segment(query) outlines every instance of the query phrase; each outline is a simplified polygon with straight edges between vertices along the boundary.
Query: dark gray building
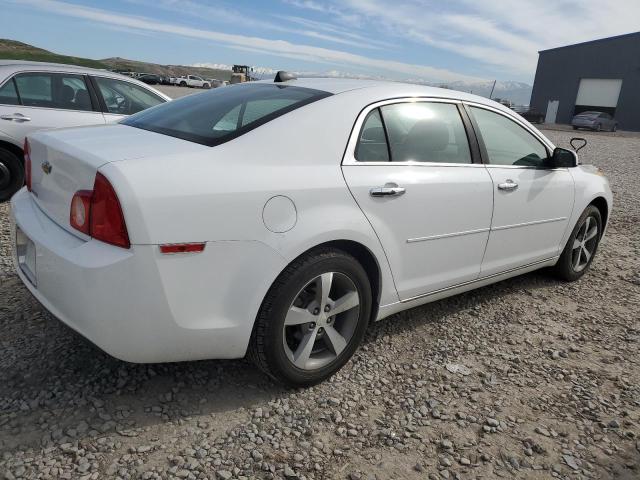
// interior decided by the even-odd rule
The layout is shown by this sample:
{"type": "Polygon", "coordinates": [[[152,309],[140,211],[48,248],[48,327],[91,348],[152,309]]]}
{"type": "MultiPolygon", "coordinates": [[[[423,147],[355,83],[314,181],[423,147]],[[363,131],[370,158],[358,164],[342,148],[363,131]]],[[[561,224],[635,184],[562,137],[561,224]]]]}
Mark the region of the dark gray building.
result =
{"type": "Polygon", "coordinates": [[[589,110],[595,110],[609,113],[615,117],[619,124],[619,129],[640,131],[640,32],[577,44],[540,51],[531,100],[531,108],[546,115],[546,123],[570,123],[574,114],[589,110]]]}

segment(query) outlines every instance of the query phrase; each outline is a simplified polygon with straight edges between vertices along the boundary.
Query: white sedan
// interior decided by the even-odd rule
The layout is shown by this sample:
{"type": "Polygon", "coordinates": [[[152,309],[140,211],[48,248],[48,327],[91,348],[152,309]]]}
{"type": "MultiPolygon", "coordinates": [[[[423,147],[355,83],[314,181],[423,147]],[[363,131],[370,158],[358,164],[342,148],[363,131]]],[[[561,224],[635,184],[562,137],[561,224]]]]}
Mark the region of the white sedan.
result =
{"type": "Polygon", "coordinates": [[[116,73],[71,65],[15,60],[0,60],[0,201],[7,200],[24,185],[25,178],[23,145],[26,136],[38,130],[55,128],[101,124],[118,121],[126,116],[168,101],[169,97],[142,82],[116,73]]]}
{"type": "Polygon", "coordinates": [[[27,138],[28,185],[12,198],[16,270],[33,295],[53,314],[113,356],[130,362],[161,362],[250,356],[269,375],[290,385],[311,385],[328,377],[346,363],[360,344],[368,324],[406,309],[544,267],[552,267],[564,280],[577,280],[588,270],[611,215],[612,195],[607,181],[595,167],[579,165],[575,152],[558,148],[521,117],[491,100],[463,93],[421,86],[371,81],[324,79],[295,79],[287,81],[246,83],[176,100],[129,117],[120,124],[39,132],[27,138]]]}

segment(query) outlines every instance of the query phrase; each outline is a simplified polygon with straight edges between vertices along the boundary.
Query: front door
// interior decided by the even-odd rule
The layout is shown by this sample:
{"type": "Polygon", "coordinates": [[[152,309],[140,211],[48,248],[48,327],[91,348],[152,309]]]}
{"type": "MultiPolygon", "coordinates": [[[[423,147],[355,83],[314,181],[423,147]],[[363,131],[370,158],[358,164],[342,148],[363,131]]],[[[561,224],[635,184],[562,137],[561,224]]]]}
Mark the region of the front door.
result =
{"type": "Polygon", "coordinates": [[[0,129],[22,144],[26,135],[38,130],[105,123],[102,113],[95,110],[83,75],[43,72],[30,72],[17,74],[3,85],[3,90],[15,95],[15,100],[9,104],[0,104],[0,129]]]}
{"type": "Polygon", "coordinates": [[[493,196],[491,179],[484,165],[473,163],[464,125],[457,106],[451,103],[414,101],[410,103],[397,102],[374,108],[367,114],[354,145],[348,151],[343,167],[345,179],[355,199],[378,235],[389,261],[400,298],[404,300],[478,278],[491,220],[493,196]]]}
{"type": "Polygon", "coordinates": [[[518,123],[497,112],[473,106],[471,112],[477,124],[488,170],[492,178],[494,190],[494,208],[490,236],[482,266],[481,276],[487,276],[553,258],[560,254],[561,246],[560,242],[567,228],[574,202],[574,185],[572,176],[567,169],[550,169],[545,166],[550,152],[542,142],[518,123]]]}

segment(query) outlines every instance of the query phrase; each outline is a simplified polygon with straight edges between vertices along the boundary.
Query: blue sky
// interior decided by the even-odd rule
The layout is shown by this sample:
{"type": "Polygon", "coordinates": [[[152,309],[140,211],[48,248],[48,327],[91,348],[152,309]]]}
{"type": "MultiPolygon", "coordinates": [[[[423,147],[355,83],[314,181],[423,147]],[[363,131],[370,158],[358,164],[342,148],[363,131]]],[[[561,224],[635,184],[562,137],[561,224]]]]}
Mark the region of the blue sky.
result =
{"type": "Polygon", "coordinates": [[[560,0],[248,0],[223,1],[205,0],[0,0],[0,36],[22,41],[60,53],[99,59],[114,56],[167,64],[240,64],[309,72],[333,72],[441,82],[487,80],[516,80],[532,83],[539,50],[638,30],[640,1],[560,0]]]}

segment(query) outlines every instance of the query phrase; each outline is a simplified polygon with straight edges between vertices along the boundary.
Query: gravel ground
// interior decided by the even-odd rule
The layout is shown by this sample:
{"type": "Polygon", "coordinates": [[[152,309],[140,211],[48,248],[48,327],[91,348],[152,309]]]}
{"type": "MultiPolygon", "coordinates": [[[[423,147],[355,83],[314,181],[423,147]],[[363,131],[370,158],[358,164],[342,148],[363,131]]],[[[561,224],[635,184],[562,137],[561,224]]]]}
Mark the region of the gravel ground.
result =
{"type": "MultiPolygon", "coordinates": [[[[8,205],[0,205],[0,351],[0,474],[7,479],[26,478],[96,479],[100,478],[187,479],[276,478],[341,479],[603,478],[640,479],[640,227],[640,137],[583,133],[590,141],[582,156],[585,162],[598,164],[611,180],[616,204],[609,232],[590,273],[576,284],[561,283],[540,271],[402,313],[372,326],[363,347],[339,374],[321,386],[292,392],[275,385],[244,361],[212,361],[154,365],[132,365],[110,358],[49,315],[29,294],[12,271],[9,258],[8,205]]],[[[560,145],[566,145],[573,132],[546,132],[560,145]]]]}

